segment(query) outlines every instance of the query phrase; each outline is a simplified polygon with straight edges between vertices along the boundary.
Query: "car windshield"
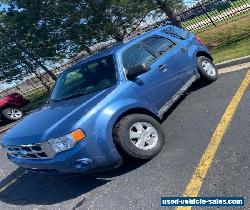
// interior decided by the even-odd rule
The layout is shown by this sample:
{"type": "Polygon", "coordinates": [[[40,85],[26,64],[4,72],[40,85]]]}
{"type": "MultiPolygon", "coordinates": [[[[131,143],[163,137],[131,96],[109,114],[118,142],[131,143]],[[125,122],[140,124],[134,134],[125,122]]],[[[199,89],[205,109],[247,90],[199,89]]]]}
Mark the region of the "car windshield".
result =
{"type": "Polygon", "coordinates": [[[101,58],[96,60],[73,67],[63,72],[58,79],[56,83],[52,92],[50,100],[53,101],[59,101],[77,97],[94,92],[98,91],[103,90],[112,86],[116,84],[116,74],[114,62],[112,55],[107,57],[101,58]]]}

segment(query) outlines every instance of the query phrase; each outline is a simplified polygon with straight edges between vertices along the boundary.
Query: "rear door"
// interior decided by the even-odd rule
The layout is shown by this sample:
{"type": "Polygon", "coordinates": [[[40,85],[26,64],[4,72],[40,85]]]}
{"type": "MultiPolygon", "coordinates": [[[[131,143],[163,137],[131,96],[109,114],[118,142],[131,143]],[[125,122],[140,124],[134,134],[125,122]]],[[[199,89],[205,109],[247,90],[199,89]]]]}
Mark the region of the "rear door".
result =
{"type": "Polygon", "coordinates": [[[166,102],[174,95],[175,95],[182,86],[184,86],[187,81],[193,76],[193,72],[191,66],[191,61],[188,56],[188,45],[183,44],[183,42],[176,42],[176,39],[173,39],[159,35],[155,35],[148,38],[142,41],[142,45],[147,49],[151,51],[158,58],[152,66],[152,69],[162,72],[162,78],[165,82],[161,84],[163,84],[166,92],[163,96],[162,100],[166,102]]]}

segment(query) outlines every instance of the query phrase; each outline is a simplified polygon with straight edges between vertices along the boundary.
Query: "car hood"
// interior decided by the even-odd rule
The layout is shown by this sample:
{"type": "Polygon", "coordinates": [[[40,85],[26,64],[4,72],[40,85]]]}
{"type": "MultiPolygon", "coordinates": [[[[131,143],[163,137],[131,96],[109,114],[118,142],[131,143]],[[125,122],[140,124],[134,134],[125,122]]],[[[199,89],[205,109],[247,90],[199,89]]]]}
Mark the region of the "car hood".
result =
{"type": "Polygon", "coordinates": [[[114,89],[116,87],[111,87],[111,88],[98,92],[93,93],[76,98],[71,99],[58,102],[51,102],[45,105],[39,109],[35,111],[26,117],[20,122],[15,126],[7,132],[3,139],[3,145],[18,145],[23,144],[23,145],[35,143],[39,143],[45,140],[67,134],[72,126],[83,116],[92,108],[114,89]]]}

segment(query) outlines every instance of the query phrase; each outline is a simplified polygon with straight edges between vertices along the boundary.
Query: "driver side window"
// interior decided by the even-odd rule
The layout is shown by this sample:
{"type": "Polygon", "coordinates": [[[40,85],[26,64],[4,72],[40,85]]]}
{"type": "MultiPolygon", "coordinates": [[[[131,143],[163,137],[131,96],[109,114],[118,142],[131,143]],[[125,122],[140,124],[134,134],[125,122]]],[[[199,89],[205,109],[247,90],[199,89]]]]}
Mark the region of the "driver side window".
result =
{"type": "Polygon", "coordinates": [[[122,63],[127,72],[127,73],[134,67],[139,64],[143,64],[143,63],[147,65],[151,64],[154,61],[155,57],[150,53],[143,48],[138,45],[133,45],[124,51],[122,55],[122,63]]]}

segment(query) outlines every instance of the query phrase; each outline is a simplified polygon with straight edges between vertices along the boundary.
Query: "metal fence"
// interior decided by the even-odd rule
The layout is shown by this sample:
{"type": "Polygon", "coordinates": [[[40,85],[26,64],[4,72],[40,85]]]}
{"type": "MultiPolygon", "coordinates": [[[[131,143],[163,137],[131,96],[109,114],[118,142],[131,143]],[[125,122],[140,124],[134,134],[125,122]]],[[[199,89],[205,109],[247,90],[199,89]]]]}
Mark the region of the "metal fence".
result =
{"type": "Polygon", "coordinates": [[[189,30],[189,31],[196,32],[200,31],[212,26],[216,26],[221,23],[219,22],[231,21],[235,16],[244,14],[245,13],[249,12],[250,6],[250,0],[206,0],[204,1],[200,1],[190,8],[187,9],[177,14],[183,24],[183,27],[189,30]]]}

